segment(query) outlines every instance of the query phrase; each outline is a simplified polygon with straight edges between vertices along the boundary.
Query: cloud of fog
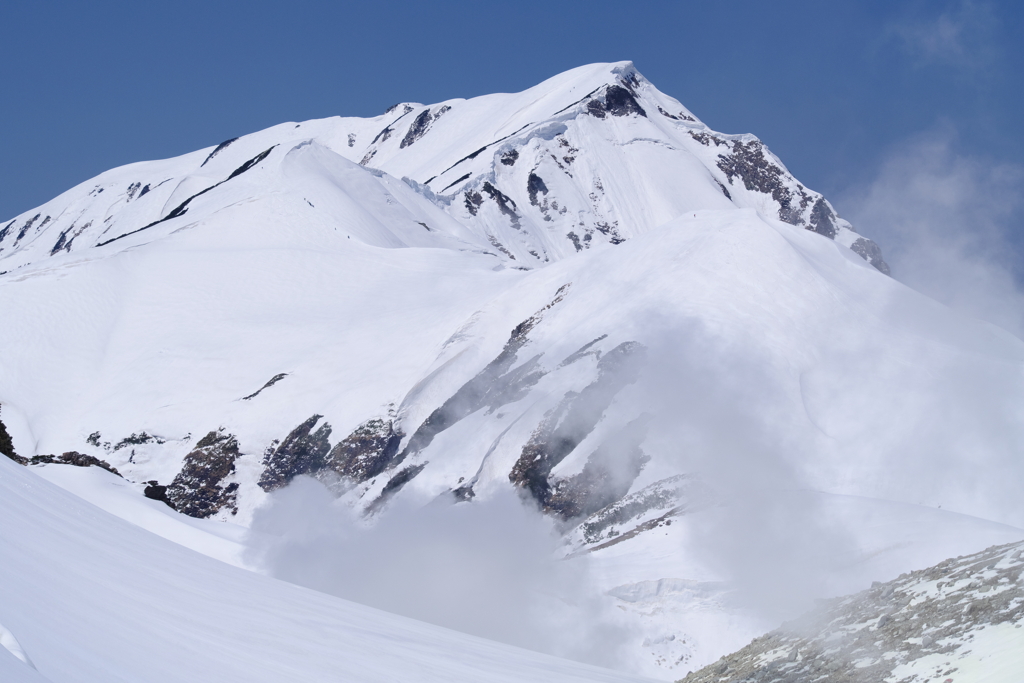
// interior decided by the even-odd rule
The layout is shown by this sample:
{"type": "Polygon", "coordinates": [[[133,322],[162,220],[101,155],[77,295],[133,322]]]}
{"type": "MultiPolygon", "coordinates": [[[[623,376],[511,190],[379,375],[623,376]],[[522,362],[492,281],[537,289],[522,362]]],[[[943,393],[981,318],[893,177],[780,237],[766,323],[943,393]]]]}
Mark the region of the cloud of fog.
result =
{"type": "Polygon", "coordinates": [[[647,444],[655,453],[671,458],[677,470],[697,476],[710,495],[690,521],[687,553],[732,585],[734,606],[753,611],[771,622],[791,618],[809,607],[812,599],[828,594],[829,578],[839,560],[847,559],[857,549],[842,520],[831,519],[816,496],[810,493],[806,465],[816,457],[799,426],[802,418],[794,414],[794,404],[784,395],[772,370],[772,361],[750,348],[715,339],[696,324],[675,331],[651,349],[652,364],[637,389],[659,401],[668,422],[661,422],[656,435],[647,444]]]}
{"type": "Polygon", "coordinates": [[[1019,267],[1024,237],[1024,165],[999,163],[957,152],[955,131],[943,126],[895,148],[871,184],[854,189],[838,199],[855,227],[879,243],[896,279],[921,292],[961,312],[993,323],[1024,338],[1024,295],[1021,290],[1019,267]]]}
{"type": "Polygon", "coordinates": [[[277,578],[405,616],[498,641],[598,665],[617,667],[624,635],[604,615],[605,606],[590,586],[585,561],[558,561],[559,541],[550,519],[528,506],[511,490],[497,493],[488,499],[456,504],[442,498],[426,504],[400,497],[369,523],[317,481],[303,476],[271,496],[270,503],[258,511],[252,523],[249,544],[250,558],[277,578]]]}

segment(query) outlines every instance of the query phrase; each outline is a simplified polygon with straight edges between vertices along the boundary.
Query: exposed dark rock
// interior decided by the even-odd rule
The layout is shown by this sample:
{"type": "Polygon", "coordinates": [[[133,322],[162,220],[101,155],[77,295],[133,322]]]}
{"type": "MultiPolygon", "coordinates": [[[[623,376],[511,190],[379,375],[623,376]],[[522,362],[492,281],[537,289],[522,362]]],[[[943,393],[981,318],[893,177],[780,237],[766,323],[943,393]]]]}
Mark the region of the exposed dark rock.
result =
{"type": "Polygon", "coordinates": [[[526,489],[545,509],[553,509],[551,503],[554,493],[549,479],[551,470],[573,451],[576,447],[594,428],[619,391],[637,379],[646,348],[637,342],[624,342],[605,354],[598,363],[598,378],[580,392],[568,392],[559,404],[547,413],[523,449],[521,455],[508,477],[515,486],[526,489]]]}
{"type": "Polygon", "coordinates": [[[74,224],[71,227],[64,231],[60,233],[58,239],[55,244],[51,250],[50,255],[55,255],[59,251],[64,248],[66,241],[66,236],[69,231],[74,228],[74,224]]]}
{"type": "Polygon", "coordinates": [[[2,229],[0,229],[0,242],[2,242],[10,231],[16,221],[14,219],[2,229]]]}
{"type": "Polygon", "coordinates": [[[469,179],[471,174],[467,173],[454,181],[441,190],[441,193],[449,189],[455,185],[469,179]]]}
{"type": "Polygon", "coordinates": [[[12,438],[2,420],[0,420],[0,453],[20,464],[24,465],[28,464],[28,459],[18,455],[15,451],[12,438]]]}
{"type": "Polygon", "coordinates": [[[578,236],[575,232],[570,231],[566,236],[572,243],[577,252],[582,251],[583,247],[578,236]]]}
{"type": "Polygon", "coordinates": [[[587,113],[598,118],[605,118],[606,114],[619,117],[631,114],[646,117],[646,113],[630,91],[618,85],[608,85],[601,97],[592,98],[587,104],[587,113]]]}
{"type": "Polygon", "coordinates": [[[500,158],[501,163],[507,166],[513,166],[519,157],[519,153],[517,149],[512,149],[503,153],[500,158]]]}
{"type": "Polygon", "coordinates": [[[396,472],[383,488],[380,494],[366,509],[366,515],[375,513],[379,510],[397,493],[426,467],[427,463],[415,464],[396,472]]]}
{"type": "Polygon", "coordinates": [[[324,460],[330,449],[329,438],[331,431],[329,423],[325,422],[313,433],[313,428],[323,416],[313,415],[293,430],[288,435],[267,459],[265,468],[258,482],[262,489],[269,492],[285,486],[296,476],[304,474],[315,474],[324,468],[324,460]]]}
{"type": "Polygon", "coordinates": [[[363,482],[380,474],[392,464],[398,452],[403,435],[401,431],[395,431],[392,419],[374,418],[361,424],[349,435],[331,449],[325,460],[325,471],[332,471],[344,478],[357,482],[363,482]]]}
{"type": "Polygon", "coordinates": [[[465,205],[467,209],[472,216],[476,216],[483,201],[482,195],[476,191],[467,191],[465,194],[465,205]]]}
{"type": "Polygon", "coordinates": [[[734,178],[740,178],[747,190],[769,194],[779,204],[779,219],[795,225],[801,224],[800,212],[793,204],[793,194],[784,182],[785,175],[782,169],[765,155],[763,145],[760,141],[754,140],[747,143],[740,141],[733,142],[732,153],[719,155],[718,167],[725,173],[731,185],[734,178]]]}
{"type": "Polygon", "coordinates": [[[150,191],[150,184],[146,184],[141,190],[139,193],[138,197],[140,198],[146,194],[150,191]]]}
{"type": "Polygon", "coordinates": [[[518,357],[518,353],[527,342],[529,333],[543,318],[543,313],[564,299],[569,283],[559,288],[554,299],[542,309],[514,328],[501,353],[474,377],[461,387],[441,406],[432,412],[413,434],[405,448],[395,459],[396,464],[427,447],[437,435],[473,413],[485,407],[496,408],[519,399],[546,373],[538,367],[539,356],[530,359],[517,368],[512,369],[518,357]]]}
{"type": "Polygon", "coordinates": [[[836,232],[835,219],[835,215],[823,197],[819,197],[814,206],[811,212],[810,221],[811,228],[817,233],[834,240],[836,232]]]}
{"type": "Polygon", "coordinates": [[[885,275],[890,275],[890,269],[887,263],[883,260],[881,250],[879,246],[871,240],[860,236],[851,246],[851,250],[858,254],[885,275]]]}
{"type": "Polygon", "coordinates": [[[87,455],[74,451],[66,452],[59,456],[53,455],[37,455],[29,459],[29,464],[33,465],[50,464],[62,464],[83,467],[96,466],[106,470],[120,477],[122,476],[117,470],[108,463],[93,456],[87,455]]]}
{"type": "Polygon", "coordinates": [[[400,143],[400,148],[406,148],[415,142],[426,133],[432,121],[433,121],[429,107],[419,114],[413,121],[405,136],[400,143]]]}
{"type": "Polygon", "coordinates": [[[144,431],[138,435],[134,433],[118,442],[113,448],[114,452],[128,446],[139,445],[150,443],[162,444],[166,442],[158,437],[150,435],[144,431]]]}
{"type": "Polygon", "coordinates": [[[512,260],[516,260],[516,257],[502,244],[492,235],[488,235],[488,241],[497,249],[503,254],[507,257],[512,260]]]}
{"type": "Polygon", "coordinates": [[[235,469],[234,462],[240,455],[238,444],[234,436],[217,431],[212,431],[197,443],[195,449],[186,456],[181,470],[166,489],[166,499],[180,512],[196,518],[206,518],[226,507],[234,508],[238,485],[233,483],[226,486],[222,483],[235,469]]]}
{"type": "Polygon", "coordinates": [[[532,124],[525,124],[521,128],[480,148],[460,159],[436,176],[432,177],[425,182],[428,183],[438,176],[443,175],[455,167],[464,162],[473,159],[488,148],[512,137],[532,124]]]}
{"type": "Polygon", "coordinates": [[[717,137],[704,132],[696,133],[690,130],[689,134],[693,139],[705,146],[710,146],[713,142],[716,146],[727,145],[725,141],[717,137]]]}
{"type": "Polygon", "coordinates": [[[255,392],[242,398],[242,400],[250,400],[260,394],[264,390],[272,386],[287,376],[288,373],[279,373],[273,377],[259,389],[255,392]]]}
{"type": "Polygon", "coordinates": [[[595,345],[606,338],[608,334],[604,334],[584,345],[564,359],[558,366],[563,367],[570,365],[575,362],[588,355],[594,355],[599,362],[601,355],[600,351],[593,351],[589,350],[595,345]]]}
{"type": "Polygon", "coordinates": [[[276,146],[276,144],[236,168],[227,178],[189,197],[163,217],[140,228],[97,244],[96,246],[103,246],[112,242],[147,229],[165,221],[181,216],[186,212],[191,201],[249,170],[266,158],[276,146]]]}
{"type": "Polygon", "coordinates": [[[457,502],[470,502],[476,496],[472,486],[468,484],[456,488],[452,490],[452,494],[457,502]]]}
{"type": "Polygon", "coordinates": [[[226,148],[239,139],[240,138],[237,137],[226,140],[218,145],[208,156],[201,165],[201,167],[203,166],[213,158],[221,151],[226,148]]]}
{"type": "Polygon", "coordinates": [[[589,515],[617,501],[626,495],[649,458],[639,446],[646,436],[650,415],[645,415],[634,420],[604,443],[589,456],[581,472],[552,482],[547,498],[543,503],[544,509],[567,519],[589,515]]]}
{"type": "Polygon", "coordinates": [[[515,202],[495,188],[490,182],[485,182],[482,188],[485,193],[493,200],[497,203],[500,211],[509,218],[513,228],[520,229],[520,218],[517,212],[515,202]]]}
{"type": "Polygon", "coordinates": [[[527,189],[528,191],[531,204],[536,206],[540,205],[537,199],[538,192],[546,196],[548,194],[548,190],[542,178],[533,172],[531,172],[528,177],[527,189]]]}
{"type": "Polygon", "coordinates": [[[148,481],[144,491],[144,496],[151,499],[165,503],[170,508],[174,509],[174,505],[166,496],[167,487],[159,484],[156,480],[148,481]]]}
{"type": "Polygon", "coordinates": [[[25,223],[19,232],[16,238],[15,243],[19,242],[25,235],[35,222],[37,220],[41,217],[41,214],[36,214],[25,223]]]}

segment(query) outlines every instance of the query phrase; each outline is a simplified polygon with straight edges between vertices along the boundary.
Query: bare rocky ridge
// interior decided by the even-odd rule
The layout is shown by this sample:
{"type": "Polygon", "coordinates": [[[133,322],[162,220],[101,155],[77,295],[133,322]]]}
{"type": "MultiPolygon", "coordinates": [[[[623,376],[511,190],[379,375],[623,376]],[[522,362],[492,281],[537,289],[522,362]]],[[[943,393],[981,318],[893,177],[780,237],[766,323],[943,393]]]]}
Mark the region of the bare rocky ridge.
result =
{"type": "Polygon", "coordinates": [[[742,649],[682,679],[686,683],[809,683],[817,680],[832,683],[907,683],[935,680],[959,681],[957,660],[971,650],[971,644],[980,629],[1007,623],[1024,627],[1024,542],[990,548],[974,555],[950,559],[929,568],[905,574],[892,581],[876,584],[860,593],[823,602],[815,611],[759,638],[742,649]]]}
{"type": "Polygon", "coordinates": [[[51,464],[61,464],[82,467],[96,466],[106,470],[120,477],[121,475],[118,470],[105,461],[93,456],[87,455],[74,451],[69,451],[58,456],[54,455],[36,455],[29,459],[26,464],[34,465],[51,464]]]}

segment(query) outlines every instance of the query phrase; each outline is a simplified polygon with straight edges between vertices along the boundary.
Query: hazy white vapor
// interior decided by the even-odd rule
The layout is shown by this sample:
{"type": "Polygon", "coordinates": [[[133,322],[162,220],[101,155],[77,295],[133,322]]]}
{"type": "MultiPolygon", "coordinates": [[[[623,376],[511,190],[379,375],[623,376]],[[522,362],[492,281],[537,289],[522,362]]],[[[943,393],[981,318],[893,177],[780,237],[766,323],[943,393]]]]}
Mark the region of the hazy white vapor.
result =
{"type": "Polygon", "coordinates": [[[510,489],[483,501],[457,504],[446,498],[427,503],[399,500],[370,523],[338,500],[323,484],[303,476],[273,496],[269,505],[258,512],[253,522],[250,546],[253,559],[278,578],[406,616],[522,647],[607,666],[616,666],[624,636],[602,616],[597,597],[589,592],[584,561],[563,562],[557,558],[558,541],[550,519],[522,502],[510,489]]]}
{"type": "Polygon", "coordinates": [[[945,126],[905,143],[891,154],[874,181],[849,193],[842,202],[848,209],[855,224],[882,245],[895,278],[952,308],[998,325],[1020,337],[1024,335],[1024,297],[1019,286],[1017,268],[1019,249],[1010,238],[1022,217],[1024,206],[1024,165],[997,163],[958,151],[955,132],[945,126]]]}

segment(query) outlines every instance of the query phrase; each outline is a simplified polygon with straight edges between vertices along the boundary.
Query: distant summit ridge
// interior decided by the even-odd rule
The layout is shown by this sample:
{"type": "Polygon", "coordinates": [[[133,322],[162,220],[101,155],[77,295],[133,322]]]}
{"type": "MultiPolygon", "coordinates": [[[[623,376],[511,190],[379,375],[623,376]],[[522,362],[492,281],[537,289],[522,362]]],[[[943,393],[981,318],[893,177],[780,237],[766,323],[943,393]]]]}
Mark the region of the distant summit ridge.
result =
{"type": "MultiPolygon", "coordinates": [[[[846,246],[886,274],[889,270],[877,245],[856,233],[823,196],[801,185],[754,135],[722,135],[708,128],[676,100],[658,91],[629,61],[578,67],[522,92],[452,100],[436,104],[399,103],[373,119],[332,118],[278,126],[170,160],[134,164],[109,171],[0,226],[0,271],[9,272],[37,260],[97,247],[120,248],[112,245],[138,233],[129,243],[149,242],[195,222],[225,202],[216,195],[256,197],[286,190],[280,176],[284,161],[313,142],[338,165],[346,160],[404,181],[455,221],[445,228],[414,220],[430,239],[365,235],[365,241],[391,247],[418,246],[475,247],[488,250],[516,267],[532,268],[603,243],[618,244],[688,212],[752,207],[762,217],[804,227],[846,246]],[[444,234],[463,244],[455,246],[444,234]]],[[[308,196],[291,198],[321,212],[308,196]]]]}

